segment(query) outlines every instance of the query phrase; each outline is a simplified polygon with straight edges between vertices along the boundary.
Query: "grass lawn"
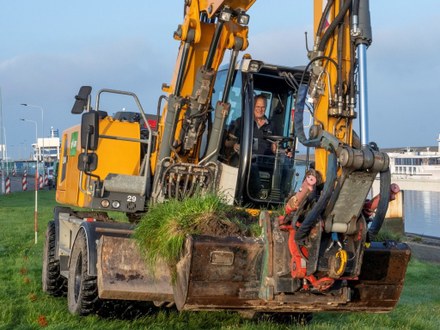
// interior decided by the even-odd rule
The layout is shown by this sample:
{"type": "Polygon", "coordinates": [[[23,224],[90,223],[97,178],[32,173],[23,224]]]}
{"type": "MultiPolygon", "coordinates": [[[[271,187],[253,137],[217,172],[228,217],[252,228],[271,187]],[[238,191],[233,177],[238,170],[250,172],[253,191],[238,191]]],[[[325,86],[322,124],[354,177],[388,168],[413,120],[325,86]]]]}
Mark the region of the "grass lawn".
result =
{"type": "MultiPolygon", "coordinates": [[[[106,318],[95,316],[82,317],[70,315],[67,309],[67,301],[66,297],[54,298],[43,293],[41,287],[42,252],[47,221],[52,218],[52,209],[55,204],[53,191],[40,191],[39,196],[39,220],[38,243],[34,245],[34,192],[22,192],[0,197],[0,329],[119,329],[272,329],[296,329],[296,325],[276,323],[263,320],[243,320],[237,313],[217,312],[186,312],[180,313],[174,310],[153,311],[136,319],[106,318]]],[[[306,329],[440,329],[440,265],[427,263],[412,259],[408,270],[403,294],[397,308],[389,314],[344,313],[326,313],[314,314],[312,324],[298,328],[306,329]]]]}

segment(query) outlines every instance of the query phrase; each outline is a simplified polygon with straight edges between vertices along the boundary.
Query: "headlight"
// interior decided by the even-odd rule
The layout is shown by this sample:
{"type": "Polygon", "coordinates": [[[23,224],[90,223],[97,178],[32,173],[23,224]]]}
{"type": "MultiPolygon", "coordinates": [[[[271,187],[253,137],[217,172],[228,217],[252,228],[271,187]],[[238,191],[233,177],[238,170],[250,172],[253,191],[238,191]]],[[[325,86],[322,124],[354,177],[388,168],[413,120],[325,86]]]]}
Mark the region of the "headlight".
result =
{"type": "Polygon", "coordinates": [[[231,12],[223,10],[220,15],[220,19],[225,22],[226,22],[230,21],[232,14],[231,12]]]}
{"type": "Polygon", "coordinates": [[[238,23],[242,25],[248,25],[250,16],[246,14],[240,14],[238,17],[238,23]]]}
{"type": "Polygon", "coordinates": [[[105,199],[101,201],[101,206],[104,208],[108,208],[110,204],[111,203],[107,200],[105,199]]]}

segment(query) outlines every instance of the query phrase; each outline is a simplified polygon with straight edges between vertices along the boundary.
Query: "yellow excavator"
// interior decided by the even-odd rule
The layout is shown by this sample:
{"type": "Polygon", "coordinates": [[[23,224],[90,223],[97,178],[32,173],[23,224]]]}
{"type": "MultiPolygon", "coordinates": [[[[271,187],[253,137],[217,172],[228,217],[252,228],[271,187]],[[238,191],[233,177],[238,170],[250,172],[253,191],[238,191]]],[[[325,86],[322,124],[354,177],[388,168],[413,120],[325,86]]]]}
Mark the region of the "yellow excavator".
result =
{"type": "Polygon", "coordinates": [[[65,206],[57,206],[47,228],[42,279],[44,291],[54,296],[67,294],[69,312],[84,315],[96,312],[104,301],[148,301],[160,306],[175,306],[180,310],[225,310],[280,313],[330,311],[353,311],[386,312],[394,308],[400,296],[411,251],[406,244],[389,241],[374,241],[384,219],[390,197],[389,158],[368,138],[366,59],[366,50],[372,40],[368,0],[314,0],[314,47],[308,51],[309,63],[304,66],[286,66],[266,63],[247,54],[238,55],[248,47],[248,11],[256,0],[184,0],[185,16],[173,35],[180,43],[174,74],[170,84],[163,84],[164,95],[160,96],[156,114],[146,114],[134,93],[110,89],[99,90],[93,105],[90,86],[81,86],[71,112],[82,115],[81,124],[63,131],[61,154],[57,180],[56,201],[65,206]],[[135,224],[152,205],[172,199],[180,200],[209,191],[222,194],[227,202],[257,215],[262,229],[261,237],[191,235],[187,237],[174,281],[167,266],[159,261],[152,272],[142,259],[132,235],[135,224]],[[254,138],[253,108],[255,95],[265,96],[265,115],[271,125],[261,139],[254,138]],[[102,109],[102,99],[113,94],[131,98],[138,107],[138,111],[121,111],[111,115],[102,109]],[[377,210],[367,209],[370,187],[378,178],[381,188],[377,210]],[[111,210],[126,213],[130,223],[115,222],[107,215],[111,210]],[[271,153],[260,154],[258,144],[263,140],[274,146],[271,153]],[[360,125],[359,135],[353,130],[353,120],[359,116],[360,125]],[[240,142],[240,150],[228,148],[226,141],[240,142]],[[283,216],[276,216],[269,210],[285,208],[283,216]],[[305,116],[314,119],[310,127],[304,126],[305,116]],[[299,146],[308,152],[305,158],[298,155],[299,146]],[[229,64],[223,66],[225,52],[230,53],[229,64]],[[286,150],[293,151],[293,157],[287,156],[286,150]]]}

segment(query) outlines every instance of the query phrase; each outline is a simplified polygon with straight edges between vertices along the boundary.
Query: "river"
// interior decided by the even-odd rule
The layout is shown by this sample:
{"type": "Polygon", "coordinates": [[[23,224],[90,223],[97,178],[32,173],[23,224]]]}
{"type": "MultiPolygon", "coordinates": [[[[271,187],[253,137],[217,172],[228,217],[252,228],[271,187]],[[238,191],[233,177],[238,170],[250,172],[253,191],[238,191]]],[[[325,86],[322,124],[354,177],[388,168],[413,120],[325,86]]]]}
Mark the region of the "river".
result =
{"type": "Polygon", "coordinates": [[[440,192],[422,191],[411,191],[409,190],[404,192],[404,209],[405,231],[411,233],[436,237],[440,237],[440,192]]]}

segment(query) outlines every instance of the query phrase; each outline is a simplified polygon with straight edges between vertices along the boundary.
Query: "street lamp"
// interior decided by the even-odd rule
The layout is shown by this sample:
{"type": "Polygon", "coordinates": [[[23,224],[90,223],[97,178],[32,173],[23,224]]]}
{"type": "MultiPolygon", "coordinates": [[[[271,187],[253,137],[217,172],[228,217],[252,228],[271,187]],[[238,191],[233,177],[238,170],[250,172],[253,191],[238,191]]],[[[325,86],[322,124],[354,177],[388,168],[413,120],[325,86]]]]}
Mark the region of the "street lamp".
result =
{"type": "MultiPolygon", "coordinates": [[[[35,182],[35,199],[34,220],[34,224],[35,240],[35,244],[37,244],[38,228],[38,173],[39,161],[37,155],[36,159],[36,163],[35,182]]],[[[29,122],[33,123],[35,126],[35,133],[37,144],[38,147],[38,135],[37,122],[33,120],[30,120],[21,118],[20,120],[22,121],[29,122]]]]}
{"type": "MultiPolygon", "coordinates": [[[[27,107],[37,108],[41,110],[41,114],[42,126],[41,130],[42,144],[42,148],[41,157],[43,164],[43,169],[44,167],[44,150],[45,152],[44,145],[44,111],[42,106],[29,104],[25,103],[23,103],[20,105],[27,107]]],[[[37,147],[38,145],[38,139],[37,142],[37,147]]]]}

